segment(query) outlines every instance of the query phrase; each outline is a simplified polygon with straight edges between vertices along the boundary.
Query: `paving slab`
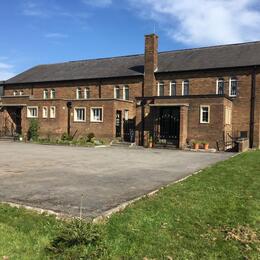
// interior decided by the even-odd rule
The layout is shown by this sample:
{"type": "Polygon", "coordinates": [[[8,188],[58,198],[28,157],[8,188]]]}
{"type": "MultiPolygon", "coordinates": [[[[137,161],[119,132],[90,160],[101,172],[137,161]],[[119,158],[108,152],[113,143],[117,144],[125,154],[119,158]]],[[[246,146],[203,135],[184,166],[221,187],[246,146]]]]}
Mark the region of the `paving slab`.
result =
{"type": "Polygon", "coordinates": [[[189,152],[177,150],[121,148],[120,147],[94,148],[73,147],[29,144],[12,142],[0,142],[0,201],[21,204],[53,211],[74,216],[79,216],[79,210],[82,200],[82,212],[85,217],[95,217],[125,202],[136,198],[189,175],[208,166],[231,157],[232,153],[211,153],[189,152]]]}

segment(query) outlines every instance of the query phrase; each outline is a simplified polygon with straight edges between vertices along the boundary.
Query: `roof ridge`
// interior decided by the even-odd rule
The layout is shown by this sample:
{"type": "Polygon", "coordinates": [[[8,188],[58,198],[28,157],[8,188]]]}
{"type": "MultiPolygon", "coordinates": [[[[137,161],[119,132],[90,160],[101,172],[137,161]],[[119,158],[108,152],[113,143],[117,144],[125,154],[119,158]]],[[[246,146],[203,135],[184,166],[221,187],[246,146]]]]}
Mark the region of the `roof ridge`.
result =
{"type": "Polygon", "coordinates": [[[73,63],[82,62],[90,61],[107,60],[122,58],[135,57],[141,56],[140,57],[145,55],[143,54],[133,54],[131,55],[114,56],[112,57],[97,58],[85,59],[77,60],[67,61],[54,63],[35,65],[38,66],[44,66],[57,65],[69,63],[73,63]]]}
{"type": "Polygon", "coordinates": [[[250,41],[248,42],[235,43],[229,44],[225,44],[209,46],[200,47],[188,48],[176,50],[172,50],[159,52],[159,54],[174,52],[180,52],[196,50],[208,49],[217,48],[228,47],[233,46],[244,45],[248,45],[253,44],[260,43],[260,41],[250,41]]]}

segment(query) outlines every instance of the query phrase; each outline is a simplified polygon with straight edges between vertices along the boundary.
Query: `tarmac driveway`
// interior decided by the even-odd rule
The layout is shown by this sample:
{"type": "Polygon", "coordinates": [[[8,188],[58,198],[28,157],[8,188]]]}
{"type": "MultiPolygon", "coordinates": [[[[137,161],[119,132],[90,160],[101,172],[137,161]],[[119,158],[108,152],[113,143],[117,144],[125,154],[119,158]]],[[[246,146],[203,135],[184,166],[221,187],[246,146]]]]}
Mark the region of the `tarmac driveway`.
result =
{"type": "Polygon", "coordinates": [[[123,203],[152,191],[162,186],[182,178],[200,169],[232,156],[228,153],[198,153],[173,150],[116,148],[87,148],[54,146],[4,142],[0,142],[0,202],[12,202],[63,213],[78,216],[81,200],[84,216],[95,217],[123,203]]]}

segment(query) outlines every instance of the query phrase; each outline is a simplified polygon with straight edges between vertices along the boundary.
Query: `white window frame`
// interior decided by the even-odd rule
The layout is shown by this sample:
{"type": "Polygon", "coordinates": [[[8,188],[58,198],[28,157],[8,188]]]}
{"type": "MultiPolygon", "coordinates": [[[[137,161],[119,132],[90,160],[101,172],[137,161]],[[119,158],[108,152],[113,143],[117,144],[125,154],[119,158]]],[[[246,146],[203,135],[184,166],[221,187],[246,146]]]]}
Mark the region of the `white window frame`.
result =
{"type": "Polygon", "coordinates": [[[24,91],[22,90],[20,90],[19,93],[20,96],[23,96],[24,95],[24,91]]]}
{"type": "Polygon", "coordinates": [[[129,100],[130,98],[130,94],[129,96],[130,90],[129,86],[124,86],[123,89],[123,100],[129,100]],[[126,89],[128,89],[128,99],[126,99],[126,89]]]}
{"type": "Polygon", "coordinates": [[[165,93],[165,85],[163,81],[159,81],[161,82],[158,82],[157,87],[157,96],[162,96],[162,95],[159,94],[161,94],[160,91],[160,86],[163,85],[163,95],[164,97],[165,93]]]}
{"type": "Polygon", "coordinates": [[[38,118],[38,106],[28,106],[27,109],[27,118],[38,118]],[[35,116],[31,116],[29,112],[30,110],[31,109],[36,109],[37,113],[37,115],[35,116]]]}
{"type": "Polygon", "coordinates": [[[43,99],[48,99],[49,93],[48,89],[44,89],[43,94],[43,99]]]}
{"type": "Polygon", "coordinates": [[[42,118],[48,118],[48,107],[47,106],[43,106],[42,109],[42,118]],[[44,111],[44,110],[46,109],[46,115],[44,111]]]}
{"type": "Polygon", "coordinates": [[[52,119],[56,118],[56,107],[54,106],[50,106],[50,118],[52,119]],[[52,108],[54,110],[54,114],[52,114],[52,108]]]}
{"type": "Polygon", "coordinates": [[[52,99],[56,98],[56,90],[55,89],[51,89],[50,92],[50,99],[52,99]],[[55,95],[52,94],[55,93],[55,95]]]}
{"type": "Polygon", "coordinates": [[[188,91],[189,92],[188,95],[190,94],[190,81],[188,80],[183,80],[182,83],[182,96],[184,96],[184,88],[185,82],[188,82],[188,88],[189,86],[188,91]]]}
{"type": "Polygon", "coordinates": [[[18,96],[18,91],[16,90],[13,91],[13,96],[18,96]]]}
{"type": "Polygon", "coordinates": [[[89,99],[90,97],[90,88],[89,87],[85,87],[84,90],[84,99],[89,99]]]}
{"type": "Polygon", "coordinates": [[[220,95],[219,92],[219,86],[218,85],[220,81],[223,81],[224,85],[223,90],[223,94],[225,94],[225,82],[224,78],[218,78],[216,81],[216,94],[219,95],[220,95]]]}
{"type": "Polygon", "coordinates": [[[114,89],[114,99],[120,99],[120,87],[119,86],[115,86],[114,89]],[[117,97],[117,89],[119,92],[119,97],[117,97]]]}
{"type": "Polygon", "coordinates": [[[210,124],[210,105],[201,105],[200,108],[200,123],[203,124],[210,124]],[[203,121],[203,108],[208,108],[208,120],[207,121],[203,121]]]}
{"type": "Polygon", "coordinates": [[[238,93],[238,79],[235,77],[230,77],[229,82],[229,96],[232,97],[236,97],[238,93]],[[232,90],[231,85],[232,81],[236,81],[237,83],[236,94],[234,95],[231,94],[231,88],[232,90]]]}
{"type": "Polygon", "coordinates": [[[82,90],[79,86],[76,90],[76,98],[77,100],[82,99],[82,90]],[[81,95],[78,94],[81,93],[81,95]]]}
{"type": "Polygon", "coordinates": [[[91,107],[90,110],[90,122],[97,123],[102,123],[104,119],[104,111],[103,107],[91,107]],[[94,117],[93,110],[95,109],[100,109],[102,114],[102,116],[101,120],[95,120],[94,117]]]}
{"type": "Polygon", "coordinates": [[[74,110],[74,122],[86,122],[86,107],[75,107],[74,110]],[[80,120],[82,119],[77,119],[77,114],[76,110],[77,110],[80,109],[84,110],[84,119],[80,120]]]}
{"type": "Polygon", "coordinates": [[[177,85],[176,81],[172,80],[170,83],[169,96],[176,96],[177,92],[176,94],[177,90],[177,85]],[[175,85],[175,95],[172,95],[172,85],[175,85]]]}

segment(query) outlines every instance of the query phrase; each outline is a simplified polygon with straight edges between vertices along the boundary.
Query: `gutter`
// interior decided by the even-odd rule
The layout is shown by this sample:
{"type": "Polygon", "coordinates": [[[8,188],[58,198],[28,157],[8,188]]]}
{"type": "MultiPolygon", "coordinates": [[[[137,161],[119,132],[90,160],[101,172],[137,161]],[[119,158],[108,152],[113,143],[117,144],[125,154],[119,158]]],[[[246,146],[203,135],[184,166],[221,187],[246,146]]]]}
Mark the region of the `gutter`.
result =
{"type": "Polygon", "coordinates": [[[256,66],[254,66],[252,71],[251,78],[251,93],[250,110],[250,126],[249,143],[249,147],[252,148],[253,148],[254,144],[254,135],[255,115],[255,111],[256,93],[256,66]]]}

